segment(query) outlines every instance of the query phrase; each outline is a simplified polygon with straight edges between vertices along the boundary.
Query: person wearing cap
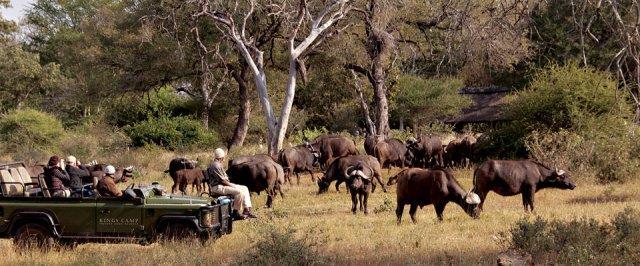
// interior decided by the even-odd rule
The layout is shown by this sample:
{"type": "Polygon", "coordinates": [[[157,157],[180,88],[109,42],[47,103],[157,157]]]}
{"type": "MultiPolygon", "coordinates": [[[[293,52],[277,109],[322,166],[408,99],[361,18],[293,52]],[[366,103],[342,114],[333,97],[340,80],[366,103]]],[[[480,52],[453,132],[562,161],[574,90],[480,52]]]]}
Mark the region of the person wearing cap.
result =
{"type": "Polygon", "coordinates": [[[98,180],[97,190],[100,196],[105,197],[118,197],[122,196],[122,192],[117,188],[114,175],[116,171],[114,166],[109,165],[104,168],[105,175],[99,182],[98,180]]]}
{"type": "Polygon", "coordinates": [[[66,188],[64,184],[69,182],[70,178],[67,172],[63,169],[64,165],[63,160],[58,156],[53,155],[49,160],[47,166],[44,167],[44,178],[47,186],[50,190],[52,196],[57,197],[70,197],[70,190],[66,188]]]}
{"type": "Polygon", "coordinates": [[[80,195],[83,187],[83,179],[91,177],[89,170],[84,166],[80,164],[74,156],[71,155],[67,157],[65,170],[69,174],[70,178],[69,184],[65,184],[71,189],[73,195],[80,195]]]}
{"type": "Polygon", "coordinates": [[[233,196],[234,199],[232,216],[236,219],[252,218],[256,218],[252,211],[252,207],[249,190],[246,186],[231,183],[223,167],[223,163],[226,155],[224,150],[218,147],[214,152],[214,159],[207,169],[207,175],[209,176],[210,188],[211,192],[216,194],[233,196]],[[240,213],[242,210],[244,204],[244,212],[240,213]]]}

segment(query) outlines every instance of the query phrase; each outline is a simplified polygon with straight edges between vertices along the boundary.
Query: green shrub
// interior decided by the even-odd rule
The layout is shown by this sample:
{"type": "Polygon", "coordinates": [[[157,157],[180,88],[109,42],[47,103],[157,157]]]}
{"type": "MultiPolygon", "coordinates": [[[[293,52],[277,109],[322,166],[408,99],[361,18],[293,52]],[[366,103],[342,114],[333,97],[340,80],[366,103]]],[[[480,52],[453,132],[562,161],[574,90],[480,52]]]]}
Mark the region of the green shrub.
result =
{"type": "Polygon", "coordinates": [[[59,146],[61,139],[65,137],[65,132],[60,120],[49,114],[31,109],[17,109],[6,114],[0,118],[0,138],[2,141],[2,152],[5,154],[13,154],[15,159],[28,161],[33,159],[40,160],[47,158],[50,154],[59,152],[59,146]]]}
{"type": "Polygon", "coordinates": [[[212,147],[219,143],[217,135],[214,131],[205,129],[202,125],[200,121],[186,117],[169,117],[166,116],[158,118],[149,118],[148,120],[137,123],[132,126],[124,127],[124,131],[131,139],[133,146],[143,146],[151,144],[158,145],[173,150],[182,148],[201,147],[212,147]]]}
{"type": "Polygon", "coordinates": [[[537,262],[545,264],[550,263],[556,264],[607,265],[613,264],[622,265],[632,265],[640,263],[640,214],[632,208],[628,208],[616,215],[610,223],[597,221],[593,219],[576,219],[569,221],[562,221],[558,220],[548,221],[539,217],[532,221],[525,218],[519,221],[505,235],[510,248],[519,249],[531,253],[537,262]]]}
{"type": "MultiPolygon", "coordinates": [[[[539,70],[526,90],[520,92],[512,99],[506,108],[505,114],[513,120],[490,132],[484,143],[479,143],[481,151],[490,154],[494,157],[523,157],[532,153],[540,155],[550,151],[541,146],[542,151],[532,151],[531,140],[535,143],[549,135],[551,139],[563,139],[570,135],[574,138],[591,141],[594,137],[601,143],[608,142],[599,136],[612,135],[623,135],[619,127],[631,114],[630,106],[625,99],[617,96],[617,82],[608,73],[581,67],[574,63],[570,63],[565,66],[552,66],[546,69],[539,70]],[[602,126],[611,122],[616,122],[611,126],[602,126]]],[[[568,152],[562,155],[576,156],[570,154],[572,148],[576,148],[577,143],[569,143],[562,148],[568,152]]],[[[546,144],[555,145],[546,138],[546,144]]],[[[599,149],[605,146],[596,145],[599,149]]],[[[562,144],[560,140],[556,144],[562,144]]],[[[590,160],[590,164],[596,163],[590,160]]]]}
{"type": "Polygon", "coordinates": [[[272,225],[268,225],[261,230],[261,237],[253,246],[249,251],[238,263],[240,265],[321,265],[327,263],[327,258],[320,254],[317,249],[324,241],[318,237],[319,233],[312,230],[301,235],[297,234],[296,230],[290,228],[286,229],[279,229],[272,225]]]}
{"type": "Polygon", "coordinates": [[[167,86],[143,95],[128,95],[115,99],[110,105],[107,110],[109,123],[121,127],[138,123],[146,120],[150,117],[178,116],[193,113],[193,109],[191,101],[187,98],[181,97],[175,93],[173,87],[167,86]]]}
{"type": "Polygon", "coordinates": [[[305,140],[310,141],[321,135],[323,135],[330,134],[328,130],[323,127],[321,128],[305,129],[297,131],[293,135],[289,137],[289,141],[294,145],[301,144],[299,143],[304,143],[305,140]]]}

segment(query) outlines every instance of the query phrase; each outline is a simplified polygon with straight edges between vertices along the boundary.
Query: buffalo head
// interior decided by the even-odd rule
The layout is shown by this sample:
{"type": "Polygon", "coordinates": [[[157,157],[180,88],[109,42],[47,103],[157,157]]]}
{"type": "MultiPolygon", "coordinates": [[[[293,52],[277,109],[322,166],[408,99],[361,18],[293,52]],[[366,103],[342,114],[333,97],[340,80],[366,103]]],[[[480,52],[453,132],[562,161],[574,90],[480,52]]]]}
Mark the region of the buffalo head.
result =
{"type": "Polygon", "coordinates": [[[575,189],[576,185],[570,177],[569,174],[562,170],[558,170],[557,168],[553,171],[552,171],[550,175],[544,178],[544,183],[545,183],[550,187],[562,189],[568,189],[572,190],[575,189]]]}
{"type": "Polygon", "coordinates": [[[319,187],[318,194],[321,194],[327,192],[329,187],[330,183],[326,181],[326,177],[324,175],[323,177],[319,179],[317,184],[318,184],[319,187]]]}

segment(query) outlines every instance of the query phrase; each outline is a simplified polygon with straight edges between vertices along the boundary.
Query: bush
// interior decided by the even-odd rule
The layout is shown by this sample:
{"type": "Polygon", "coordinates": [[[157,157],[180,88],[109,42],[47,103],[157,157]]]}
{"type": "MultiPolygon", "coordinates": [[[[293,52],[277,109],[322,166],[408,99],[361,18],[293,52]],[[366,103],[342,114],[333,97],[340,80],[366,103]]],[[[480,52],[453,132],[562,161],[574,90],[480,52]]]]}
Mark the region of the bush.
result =
{"type": "Polygon", "coordinates": [[[0,118],[0,138],[2,141],[2,152],[6,154],[14,154],[15,159],[19,160],[44,159],[50,154],[59,152],[59,148],[60,140],[65,137],[65,132],[60,120],[49,114],[31,109],[18,109],[10,112],[0,118]]]}
{"type": "Polygon", "coordinates": [[[632,126],[625,125],[625,120],[632,115],[630,106],[624,99],[617,96],[617,82],[607,73],[597,71],[591,68],[582,68],[572,62],[566,66],[554,66],[538,71],[528,88],[517,95],[504,111],[513,121],[490,132],[488,137],[478,144],[480,151],[493,157],[522,157],[529,156],[550,164],[565,164],[571,168],[584,170],[587,165],[598,171],[605,171],[598,174],[600,179],[623,180],[619,176],[607,177],[613,172],[605,169],[620,163],[630,162],[630,151],[625,148],[615,150],[610,148],[629,141],[625,139],[636,133],[632,126]]]}
{"type": "Polygon", "coordinates": [[[616,215],[611,223],[599,222],[593,219],[577,219],[569,221],[548,221],[539,217],[532,221],[525,219],[519,221],[505,234],[509,247],[531,253],[540,263],[571,264],[608,265],[612,263],[622,265],[632,265],[640,263],[640,214],[634,209],[628,208],[616,215]]]}
{"type": "Polygon", "coordinates": [[[296,236],[296,230],[290,228],[286,229],[279,229],[272,225],[267,225],[259,235],[264,236],[257,241],[249,252],[243,259],[239,261],[238,265],[319,265],[327,263],[327,259],[319,253],[317,249],[324,241],[318,238],[319,233],[314,230],[306,232],[301,236],[296,236]]]}
{"type": "Polygon", "coordinates": [[[191,101],[188,98],[182,97],[175,93],[174,88],[167,86],[143,95],[126,95],[120,98],[115,99],[111,104],[109,109],[107,110],[109,123],[121,127],[138,123],[146,120],[151,117],[157,118],[161,117],[186,115],[192,113],[194,108],[191,101]]]}
{"type": "Polygon", "coordinates": [[[212,147],[219,143],[217,135],[214,131],[205,129],[202,125],[200,121],[186,117],[171,117],[165,116],[158,118],[149,118],[149,119],[124,128],[125,133],[130,137],[134,146],[143,146],[153,144],[161,146],[171,150],[175,150],[180,148],[203,147],[212,147]]]}

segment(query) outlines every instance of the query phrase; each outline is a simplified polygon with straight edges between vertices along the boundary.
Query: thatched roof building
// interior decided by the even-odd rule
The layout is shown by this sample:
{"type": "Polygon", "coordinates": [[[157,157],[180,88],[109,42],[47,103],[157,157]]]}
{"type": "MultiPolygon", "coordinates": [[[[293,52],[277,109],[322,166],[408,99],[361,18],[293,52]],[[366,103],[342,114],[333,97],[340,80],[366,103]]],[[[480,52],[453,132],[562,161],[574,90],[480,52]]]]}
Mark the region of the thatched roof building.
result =
{"type": "Polygon", "coordinates": [[[507,102],[506,96],[512,93],[514,89],[508,88],[491,86],[493,87],[465,87],[458,90],[459,94],[467,95],[470,96],[473,101],[473,105],[468,108],[463,109],[461,114],[457,116],[443,119],[443,122],[456,125],[456,127],[460,127],[466,124],[481,123],[493,123],[507,120],[504,116],[502,108],[507,102]]]}

